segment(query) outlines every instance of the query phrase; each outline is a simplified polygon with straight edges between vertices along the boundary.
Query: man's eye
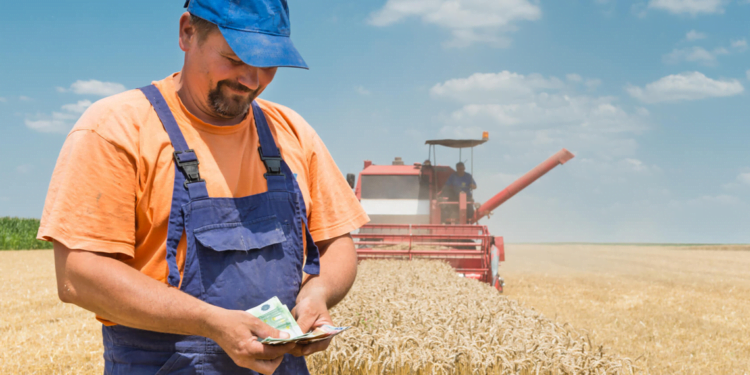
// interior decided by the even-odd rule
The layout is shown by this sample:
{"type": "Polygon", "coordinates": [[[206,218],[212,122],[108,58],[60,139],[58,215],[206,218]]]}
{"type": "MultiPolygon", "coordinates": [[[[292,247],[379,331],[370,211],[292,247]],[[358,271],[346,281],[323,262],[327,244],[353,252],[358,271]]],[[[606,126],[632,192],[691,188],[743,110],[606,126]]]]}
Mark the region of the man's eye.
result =
{"type": "Polygon", "coordinates": [[[231,58],[226,58],[232,63],[230,64],[237,65],[242,65],[243,63],[242,61],[233,59],[231,58]]]}

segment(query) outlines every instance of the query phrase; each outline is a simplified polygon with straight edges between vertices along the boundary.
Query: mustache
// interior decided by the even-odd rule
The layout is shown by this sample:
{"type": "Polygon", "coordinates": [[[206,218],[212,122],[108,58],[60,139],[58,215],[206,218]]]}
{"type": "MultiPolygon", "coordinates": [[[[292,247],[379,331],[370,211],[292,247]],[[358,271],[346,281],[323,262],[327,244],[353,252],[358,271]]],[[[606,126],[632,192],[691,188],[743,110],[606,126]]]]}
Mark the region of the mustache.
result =
{"type": "Polygon", "coordinates": [[[237,82],[229,80],[222,80],[217,83],[217,88],[221,88],[222,86],[226,86],[232,89],[242,92],[249,93],[253,92],[258,90],[253,90],[237,82]]]}

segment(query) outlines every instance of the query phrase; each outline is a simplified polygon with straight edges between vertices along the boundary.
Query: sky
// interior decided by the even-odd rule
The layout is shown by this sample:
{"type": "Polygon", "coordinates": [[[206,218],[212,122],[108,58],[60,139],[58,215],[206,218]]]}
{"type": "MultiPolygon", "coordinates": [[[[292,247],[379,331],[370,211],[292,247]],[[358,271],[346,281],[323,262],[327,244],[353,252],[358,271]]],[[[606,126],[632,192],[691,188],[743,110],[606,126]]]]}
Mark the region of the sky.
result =
{"type": "MultiPolygon", "coordinates": [[[[483,223],[508,242],[750,243],[750,105],[750,22],[750,0],[408,0],[310,1],[290,0],[292,38],[311,70],[281,69],[262,97],[295,109],[316,129],[344,174],[361,172],[364,160],[387,165],[398,155],[408,163],[420,162],[428,156],[424,140],[440,138],[478,138],[488,130],[490,141],[474,149],[473,174],[478,185],[475,200],[482,202],[563,147],[577,156],[540,179],[499,208],[483,223]]],[[[181,69],[183,56],[177,39],[183,0],[107,2],[90,0],[70,2],[43,0],[31,2],[4,2],[0,7],[0,189],[0,216],[40,217],[56,159],[66,135],[82,112],[100,98],[151,83],[181,69]]],[[[460,159],[457,150],[438,149],[437,163],[453,165],[460,159]]]]}

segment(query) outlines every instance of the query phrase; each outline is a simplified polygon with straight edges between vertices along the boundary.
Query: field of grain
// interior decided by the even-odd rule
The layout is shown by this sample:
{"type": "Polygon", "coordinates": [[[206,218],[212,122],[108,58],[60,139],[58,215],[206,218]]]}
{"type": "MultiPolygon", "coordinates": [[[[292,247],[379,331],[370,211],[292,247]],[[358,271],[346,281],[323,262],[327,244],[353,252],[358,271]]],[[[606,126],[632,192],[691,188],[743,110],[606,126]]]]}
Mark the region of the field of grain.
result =
{"type": "Polygon", "coordinates": [[[319,374],[352,374],[356,375],[401,374],[630,374],[637,372],[628,359],[614,354],[586,336],[564,324],[556,324],[538,313],[501,295],[489,285],[459,277],[448,264],[436,261],[415,260],[411,261],[375,260],[360,263],[357,281],[347,297],[332,313],[335,323],[355,327],[352,331],[335,339],[328,351],[309,357],[309,368],[319,374]]]}
{"type": "MultiPolygon", "coordinates": [[[[750,326],[750,253],[739,249],[717,250],[666,247],[579,245],[510,245],[507,250],[507,261],[502,267],[507,286],[505,298],[492,290],[430,265],[364,264],[352,293],[333,313],[336,323],[356,326],[336,339],[329,351],[308,358],[314,374],[357,373],[534,373],[535,367],[557,373],[584,373],[583,368],[626,373],[632,357],[636,372],[663,374],[746,374],[750,364],[750,326]],[[402,272],[407,269],[428,269],[429,274],[402,272]]],[[[53,373],[94,374],[102,371],[100,326],[89,312],[57,301],[52,251],[0,251],[0,349],[0,374],[53,373]]]]}
{"type": "Polygon", "coordinates": [[[548,317],[587,331],[592,339],[623,355],[636,359],[635,363],[653,374],[750,374],[750,252],[747,246],[737,245],[713,246],[544,245],[508,245],[502,270],[506,281],[506,295],[536,309],[548,317]]]}

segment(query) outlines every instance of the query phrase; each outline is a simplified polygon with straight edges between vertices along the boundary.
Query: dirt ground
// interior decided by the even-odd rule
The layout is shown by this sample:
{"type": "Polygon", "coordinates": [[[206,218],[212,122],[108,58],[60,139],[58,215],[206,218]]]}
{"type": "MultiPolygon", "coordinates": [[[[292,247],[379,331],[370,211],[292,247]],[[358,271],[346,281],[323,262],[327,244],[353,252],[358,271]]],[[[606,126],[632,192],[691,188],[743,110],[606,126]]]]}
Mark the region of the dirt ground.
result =
{"type": "Polygon", "coordinates": [[[518,300],[551,318],[589,332],[594,340],[625,356],[638,359],[636,363],[652,374],[750,374],[750,253],[745,246],[697,247],[681,246],[573,245],[507,245],[506,262],[500,267],[506,282],[506,296],[518,300]]]}
{"type": "MultiPolygon", "coordinates": [[[[711,248],[605,245],[507,245],[506,261],[501,268],[506,281],[506,294],[560,322],[567,322],[577,329],[588,331],[594,340],[611,348],[607,351],[638,359],[636,363],[652,374],[750,374],[750,252],[736,247],[711,248]]],[[[0,252],[0,374],[102,374],[100,325],[91,314],[79,308],[59,302],[56,293],[52,252],[48,250],[0,252]]]]}

